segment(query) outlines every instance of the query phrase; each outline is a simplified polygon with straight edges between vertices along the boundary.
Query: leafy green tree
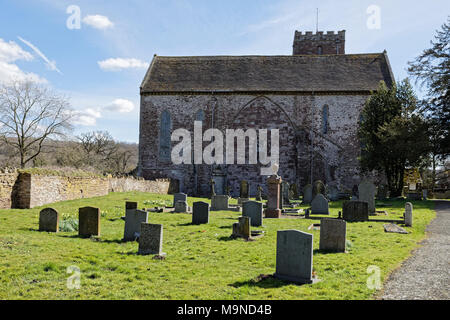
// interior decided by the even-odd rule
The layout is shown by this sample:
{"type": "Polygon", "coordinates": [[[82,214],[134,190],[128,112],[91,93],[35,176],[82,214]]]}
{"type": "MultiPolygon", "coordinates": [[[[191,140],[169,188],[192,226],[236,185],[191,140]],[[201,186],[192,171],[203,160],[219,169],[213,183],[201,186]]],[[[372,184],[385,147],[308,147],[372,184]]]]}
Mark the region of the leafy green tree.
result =
{"type": "Polygon", "coordinates": [[[428,90],[426,98],[423,104],[423,109],[424,113],[428,119],[432,119],[433,125],[433,130],[436,140],[433,149],[442,160],[450,155],[450,58],[450,15],[442,26],[441,30],[437,30],[435,41],[431,41],[432,48],[427,49],[412,62],[410,62],[408,70],[411,75],[416,78],[416,82],[426,86],[428,90]]]}
{"type": "Polygon", "coordinates": [[[377,91],[368,99],[362,112],[362,120],[358,133],[363,146],[360,159],[362,170],[367,171],[377,170],[385,173],[391,196],[400,196],[402,192],[404,172],[405,168],[419,166],[425,162],[429,150],[428,129],[427,124],[418,111],[417,99],[407,78],[397,85],[394,84],[392,88],[388,88],[382,81],[377,91]]]}

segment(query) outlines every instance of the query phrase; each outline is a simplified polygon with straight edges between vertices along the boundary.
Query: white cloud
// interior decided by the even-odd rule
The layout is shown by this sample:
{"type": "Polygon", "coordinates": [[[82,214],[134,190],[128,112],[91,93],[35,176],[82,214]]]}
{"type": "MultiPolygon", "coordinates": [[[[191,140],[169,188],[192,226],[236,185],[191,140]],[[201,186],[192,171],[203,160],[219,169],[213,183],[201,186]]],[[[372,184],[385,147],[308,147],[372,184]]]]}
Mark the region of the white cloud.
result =
{"type": "Polygon", "coordinates": [[[26,44],[28,46],[39,56],[44,60],[47,66],[50,70],[55,71],[61,74],[62,74],[60,70],[56,67],[56,62],[54,61],[50,61],[36,46],[29,42],[30,41],[25,40],[19,36],[19,40],[26,44]]]}
{"type": "Polygon", "coordinates": [[[144,69],[148,68],[149,64],[143,61],[137,59],[131,58],[127,59],[121,58],[112,58],[101,61],[98,62],[100,68],[106,71],[119,71],[125,69],[136,68],[140,68],[144,69]]]}
{"type": "Polygon", "coordinates": [[[130,101],[125,99],[116,99],[109,105],[104,108],[105,109],[111,111],[122,113],[128,113],[134,110],[134,106],[133,102],[130,101]]]}
{"type": "Polygon", "coordinates": [[[86,24],[94,28],[99,29],[105,29],[112,28],[114,25],[109,19],[108,17],[100,15],[89,15],[85,17],[84,17],[82,21],[86,24]]]}
{"type": "Polygon", "coordinates": [[[33,60],[33,56],[29,52],[25,51],[16,43],[12,41],[7,42],[0,38],[0,83],[9,83],[12,81],[31,81],[39,83],[47,83],[47,80],[41,77],[34,73],[28,73],[21,70],[14,62],[22,60],[25,61],[29,61],[33,60]]]}
{"type": "Polygon", "coordinates": [[[92,108],[86,108],[88,109],[73,111],[73,123],[77,125],[88,126],[95,126],[96,124],[96,119],[101,118],[101,114],[99,111],[92,108]]]}
{"type": "Polygon", "coordinates": [[[29,61],[33,59],[33,57],[29,52],[25,51],[18,45],[14,42],[13,41],[7,42],[0,38],[0,61],[7,62],[13,62],[17,60],[24,60],[29,61]]]}

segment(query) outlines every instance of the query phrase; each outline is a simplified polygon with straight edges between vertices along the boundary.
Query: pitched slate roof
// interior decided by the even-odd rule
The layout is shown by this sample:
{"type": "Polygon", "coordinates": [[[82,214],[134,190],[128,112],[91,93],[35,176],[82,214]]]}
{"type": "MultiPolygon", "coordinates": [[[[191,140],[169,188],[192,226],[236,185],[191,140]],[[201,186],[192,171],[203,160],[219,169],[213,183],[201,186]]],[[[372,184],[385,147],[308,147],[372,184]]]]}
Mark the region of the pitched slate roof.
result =
{"type": "Polygon", "coordinates": [[[334,92],[363,91],[368,92],[377,88],[380,81],[384,80],[388,86],[392,85],[394,79],[386,52],[371,54],[319,55],[265,56],[207,56],[173,57],[155,56],[142,83],[141,93],[178,93],[273,92],[281,93],[308,92],[334,92]]]}

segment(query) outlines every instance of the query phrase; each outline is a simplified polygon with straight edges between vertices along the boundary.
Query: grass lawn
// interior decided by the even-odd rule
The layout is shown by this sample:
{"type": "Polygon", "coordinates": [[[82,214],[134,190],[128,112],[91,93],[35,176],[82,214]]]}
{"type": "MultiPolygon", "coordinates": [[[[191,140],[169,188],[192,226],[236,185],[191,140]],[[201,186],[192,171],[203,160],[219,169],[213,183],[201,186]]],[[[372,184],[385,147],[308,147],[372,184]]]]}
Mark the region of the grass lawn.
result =
{"type": "MultiPolygon", "coordinates": [[[[59,211],[63,217],[78,217],[78,207],[95,206],[102,210],[100,240],[78,238],[77,232],[46,233],[37,231],[39,211],[46,206],[27,210],[0,210],[0,299],[371,299],[376,292],[367,288],[368,266],[375,265],[380,268],[382,281],[409,256],[411,250],[417,247],[417,242],[425,237],[425,227],[435,216],[433,201],[414,201],[414,228],[405,228],[412,233],[406,235],[385,233],[382,222],[347,223],[347,239],[351,242],[347,253],[327,254],[318,251],[320,231],[308,230],[308,226],[319,221],[306,219],[264,219],[264,227],[255,229],[265,231],[265,236],[254,241],[230,240],[232,225],[240,214],[236,212],[211,212],[209,225],[190,226],[191,218],[190,214],[149,213],[149,222],[163,224],[163,251],[168,254],[165,260],[155,260],[150,256],[137,256],[137,242],[121,243],[125,222],[119,218],[124,215],[125,200],[139,201],[139,208],[152,207],[152,201],[172,200],[172,196],[133,192],[129,193],[113,193],[104,197],[61,202],[49,205],[59,211]],[[313,285],[298,286],[270,278],[258,281],[259,274],[274,274],[276,261],[276,232],[285,229],[295,229],[314,234],[314,270],[322,281],[313,285]],[[81,289],[70,289],[66,287],[69,266],[77,266],[81,271],[81,289]]],[[[393,206],[383,207],[390,214],[378,218],[391,219],[401,219],[405,201],[384,201],[393,206]]],[[[332,202],[330,206],[331,216],[336,218],[342,207],[342,202],[332,202]]],[[[190,206],[195,201],[200,199],[189,198],[190,206]]]]}

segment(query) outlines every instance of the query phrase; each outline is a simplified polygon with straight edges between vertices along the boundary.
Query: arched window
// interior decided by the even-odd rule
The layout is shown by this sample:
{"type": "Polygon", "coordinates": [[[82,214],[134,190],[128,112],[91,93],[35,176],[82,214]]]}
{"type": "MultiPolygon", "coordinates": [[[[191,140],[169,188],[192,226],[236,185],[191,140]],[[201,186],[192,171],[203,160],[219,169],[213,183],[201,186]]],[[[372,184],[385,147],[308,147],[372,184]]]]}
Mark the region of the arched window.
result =
{"type": "Polygon", "coordinates": [[[205,119],[205,115],[203,110],[198,110],[195,117],[195,121],[202,121],[202,123],[205,119]]]}
{"type": "Polygon", "coordinates": [[[322,55],[323,54],[323,50],[322,46],[318,46],[317,49],[318,55],[322,55]]]}
{"type": "Polygon", "coordinates": [[[329,123],[329,109],[327,105],[324,105],[322,112],[322,132],[323,134],[327,134],[328,133],[329,123]]]}
{"type": "Polygon", "coordinates": [[[172,126],[170,113],[166,110],[165,110],[161,113],[160,124],[160,146],[159,150],[160,160],[170,160],[171,158],[171,132],[172,126]]]}

